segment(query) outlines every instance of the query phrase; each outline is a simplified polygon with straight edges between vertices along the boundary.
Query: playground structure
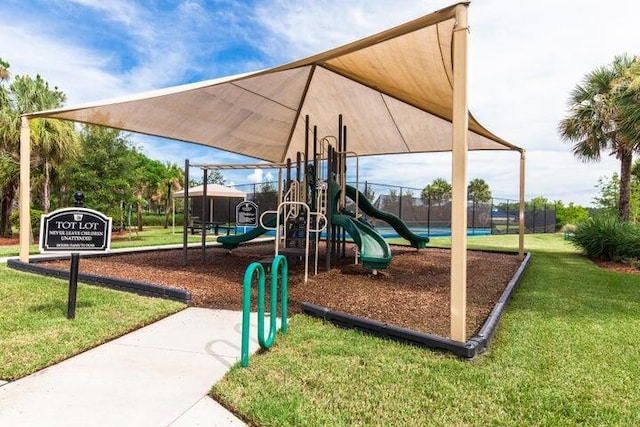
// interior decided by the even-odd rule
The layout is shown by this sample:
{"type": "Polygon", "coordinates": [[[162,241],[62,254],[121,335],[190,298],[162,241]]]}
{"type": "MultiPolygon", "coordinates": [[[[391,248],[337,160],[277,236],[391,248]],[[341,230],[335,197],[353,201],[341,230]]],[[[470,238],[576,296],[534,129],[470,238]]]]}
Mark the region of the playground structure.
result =
{"type": "MultiPolygon", "coordinates": [[[[231,250],[270,231],[275,231],[275,256],[282,254],[293,260],[304,260],[306,282],[308,278],[309,263],[312,257],[314,273],[318,272],[321,232],[325,234],[326,245],[324,249],[325,269],[330,270],[340,257],[346,257],[347,233],[355,244],[355,263],[360,262],[375,274],[377,270],[387,268],[392,258],[391,251],[385,239],[371,224],[368,218],[375,218],[385,222],[417,249],[424,248],[430,238],[414,234],[398,216],[377,209],[357,188],[358,162],[357,154],[349,151],[347,147],[347,126],[343,124],[343,116],[338,116],[338,137],[328,136],[318,139],[317,127],[310,129],[309,116],[305,117],[306,132],[305,151],[296,153],[295,165],[289,158],[284,165],[271,165],[279,168],[278,208],[274,210],[268,210],[262,213],[259,226],[245,233],[218,237],[217,241],[225,248],[231,250]],[[347,161],[349,157],[356,158],[356,188],[347,184],[347,161]],[[286,170],[286,181],[282,183],[282,170],[286,170]]],[[[204,170],[220,166],[200,165],[204,170]]]]}

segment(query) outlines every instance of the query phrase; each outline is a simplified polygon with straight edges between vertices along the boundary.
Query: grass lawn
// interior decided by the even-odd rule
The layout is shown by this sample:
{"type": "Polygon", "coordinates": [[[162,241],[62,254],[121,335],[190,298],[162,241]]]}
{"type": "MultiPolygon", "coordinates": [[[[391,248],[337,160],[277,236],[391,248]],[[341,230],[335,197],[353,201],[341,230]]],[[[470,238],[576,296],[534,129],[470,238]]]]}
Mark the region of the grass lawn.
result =
{"type": "MultiPolygon", "coordinates": [[[[345,425],[461,426],[514,425],[569,426],[582,425],[640,425],[640,348],[637,344],[640,325],[640,276],[603,271],[577,253],[559,234],[526,236],[526,248],[535,254],[528,270],[508,306],[489,351],[473,361],[462,361],[453,356],[411,347],[337,328],[320,320],[298,315],[293,318],[287,334],[279,335],[272,350],[251,357],[249,368],[234,367],[212,390],[213,395],[259,425],[345,425]]],[[[516,250],[517,236],[469,237],[469,246],[516,250]]]]}
{"type": "Polygon", "coordinates": [[[87,285],[79,284],[76,314],[75,320],[66,320],[68,287],[69,282],[16,271],[0,264],[0,379],[7,381],[19,378],[124,334],[182,309],[185,305],[172,301],[145,297],[87,285]]]}
{"type": "MultiPolygon", "coordinates": [[[[111,249],[150,246],[180,244],[183,243],[182,227],[177,227],[174,235],[172,228],[164,229],[161,227],[145,227],[142,232],[125,232],[118,235],[115,239],[112,237],[111,249]]],[[[0,245],[0,257],[17,256],[19,253],[19,244],[12,245],[0,245]]],[[[202,241],[201,235],[197,234],[196,235],[188,234],[189,243],[198,243],[202,241]]],[[[30,246],[30,253],[35,254],[39,253],[38,243],[30,246]]],[[[215,242],[215,236],[207,236],[207,242],[215,242]]]]}

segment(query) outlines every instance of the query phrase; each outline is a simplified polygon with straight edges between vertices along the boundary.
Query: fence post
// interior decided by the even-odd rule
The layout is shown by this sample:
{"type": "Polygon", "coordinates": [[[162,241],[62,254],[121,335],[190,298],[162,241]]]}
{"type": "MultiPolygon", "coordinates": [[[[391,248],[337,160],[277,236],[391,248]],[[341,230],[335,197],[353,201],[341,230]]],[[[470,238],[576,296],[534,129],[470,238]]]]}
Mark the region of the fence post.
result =
{"type": "Polygon", "coordinates": [[[431,200],[430,193],[427,193],[427,234],[430,235],[430,223],[431,205],[431,200]]]}
{"type": "Polygon", "coordinates": [[[474,199],[472,202],[472,222],[471,220],[472,228],[472,234],[476,235],[475,234],[475,212],[476,202],[474,199]]]}
{"type": "Polygon", "coordinates": [[[490,224],[489,222],[490,228],[490,234],[494,234],[493,227],[493,210],[494,202],[492,197],[490,200],[490,224]]]}
{"type": "Polygon", "coordinates": [[[545,203],[544,212],[544,233],[547,233],[547,225],[548,227],[547,220],[547,215],[548,205],[549,204],[545,203]]]}

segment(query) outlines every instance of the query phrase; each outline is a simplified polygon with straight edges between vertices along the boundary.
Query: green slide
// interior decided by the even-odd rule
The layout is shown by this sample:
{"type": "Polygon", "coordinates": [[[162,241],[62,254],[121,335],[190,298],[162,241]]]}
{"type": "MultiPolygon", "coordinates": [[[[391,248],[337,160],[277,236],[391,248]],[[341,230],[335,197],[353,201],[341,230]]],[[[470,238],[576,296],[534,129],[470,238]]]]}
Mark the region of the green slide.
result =
{"type": "MultiPolygon", "coordinates": [[[[241,234],[232,235],[224,236],[219,236],[216,241],[222,244],[223,248],[231,250],[239,246],[240,243],[252,240],[269,231],[261,226],[258,226],[245,233],[241,234]]],[[[270,227],[275,227],[277,223],[277,218],[275,214],[265,221],[265,226],[270,227]]]]}
{"type": "Polygon", "coordinates": [[[349,234],[360,250],[360,258],[363,264],[366,268],[377,269],[382,269],[387,268],[391,260],[391,252],[388,244],[384,238],[374,229],[363,221],[358,220],[351,216],[340,214],[334,214],[331,219],[331,222],[344,228],[349,234]]]}
{"type": "Polygon", "coordinates": [[[394,230],[403,238],[409,241],[411,246],[420,249],[425,247],[430,238],[426,237],[420,236],[412,232],[402,220],[396,216],[387,212],[382,211],[373,206],[363,193],[351,186],[347,185],[346,188],[346,195],[351,199],[355,201],[356,199],[356,194],[359,193],[358,198],[358,207],[368,216],[383,220],[393,227],[394,230]]]}

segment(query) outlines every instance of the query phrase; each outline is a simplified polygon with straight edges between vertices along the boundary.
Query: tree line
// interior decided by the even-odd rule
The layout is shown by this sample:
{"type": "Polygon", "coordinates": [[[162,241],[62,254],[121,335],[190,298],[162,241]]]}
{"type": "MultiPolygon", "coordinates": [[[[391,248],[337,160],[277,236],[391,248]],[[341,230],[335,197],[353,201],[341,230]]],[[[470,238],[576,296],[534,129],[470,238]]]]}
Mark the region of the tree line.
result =
{"type": "MultiPolygon", "coordinates": [[[[85,206],[102,212],[114,218],[114,224],[124,227],[125,212],[135,209],[138,228],[142,229],[142,214],[145,204],[152,201],[165,207],[165,228],[168,223],[171,206],[171,192],[181,188],[184,178],[184,171],[176,164],[162,162],[148,158],[131,141],[129,135],[117,130],[89,125],[77,125],[71,122],[55,119],[32,119],[30,123],[32,154],[31,158],[32,226],[37,227],[41,213],[72,205],[74,191],[82,191],[85,195],[85,206]]],[[[9,238],[12,234],[12,227],[17,224],[17,202],[19,181],[20,139],[21,114],[63,107],[67,97],[58,87],[52,87],[41,76],[11,75],[9,63],[0,58],[0,235],[9,238]]]]}

